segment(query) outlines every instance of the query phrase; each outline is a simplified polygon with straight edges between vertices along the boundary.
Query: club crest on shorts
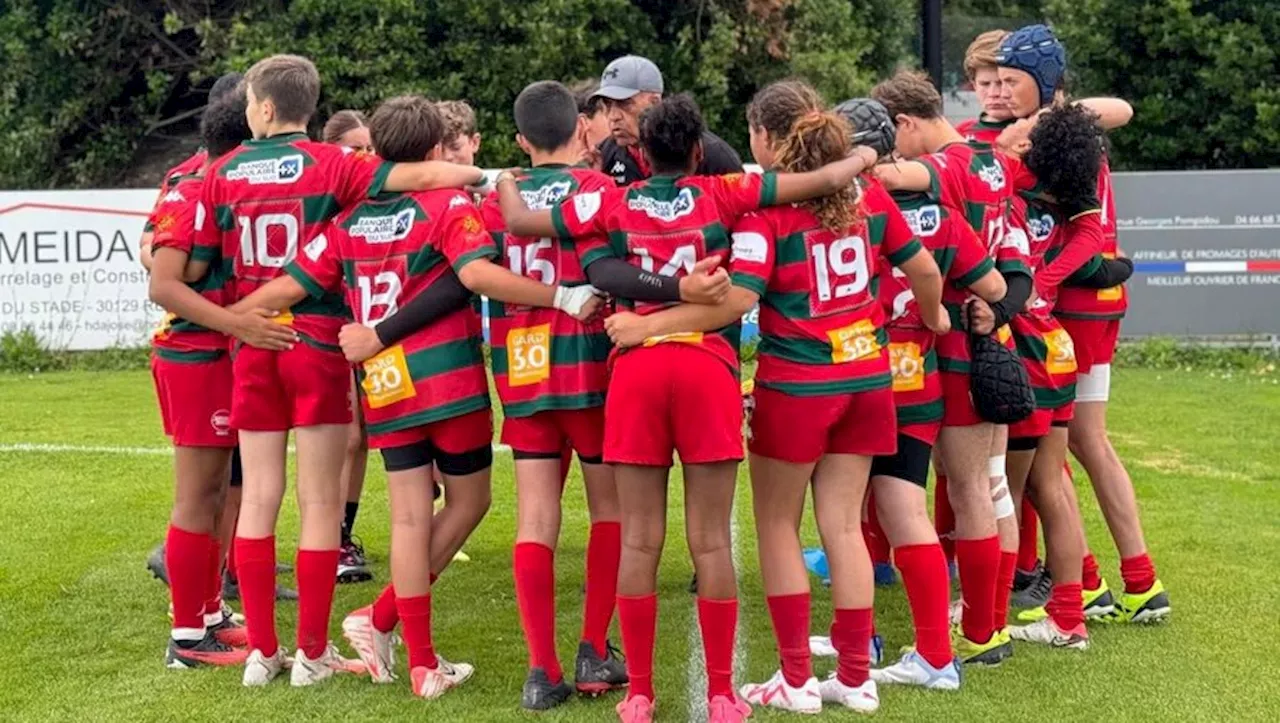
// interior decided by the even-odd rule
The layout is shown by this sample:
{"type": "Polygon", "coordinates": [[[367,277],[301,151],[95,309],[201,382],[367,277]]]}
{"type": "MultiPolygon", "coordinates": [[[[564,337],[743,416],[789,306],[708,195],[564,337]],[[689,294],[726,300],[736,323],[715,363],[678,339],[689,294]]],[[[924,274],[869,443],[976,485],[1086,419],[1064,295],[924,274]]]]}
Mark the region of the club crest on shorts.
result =
{"type": "Polygon", "coordinates": [[[210,420],[211,427],[214,429],[216,435],[221,437],[230,436],[231,432],[230,417],[230,412],[226,409],[218,409],[211,415],[210,420]]]}

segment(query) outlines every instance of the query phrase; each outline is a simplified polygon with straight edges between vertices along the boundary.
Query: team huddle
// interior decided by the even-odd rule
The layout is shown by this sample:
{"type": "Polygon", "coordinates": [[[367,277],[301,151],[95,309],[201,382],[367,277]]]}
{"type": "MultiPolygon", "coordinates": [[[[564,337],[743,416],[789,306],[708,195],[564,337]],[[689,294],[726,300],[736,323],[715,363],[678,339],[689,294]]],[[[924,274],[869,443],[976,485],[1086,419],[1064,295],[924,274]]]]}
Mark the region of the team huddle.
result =
{"type": "Polygon", "coordinates": [[[471,162],[480,142],[469,107],[408,95],[385,100],[369,117],[343,110],[317,143],[305,134],[321,92],[317,70],[305,57],[275,55],[216,85],[200,125],[204,151],[169,173],[145,235],[153,300],[170,312],[155,336],[152,370],[166,433],[175,445],[176,498],[164,549],[173,616],[167,666],[242,665],[244,686],[265,686],[286,670],[294,687],[314,685],[340,672],[395,682],[397,642],[403,642],[412,694],[431,700],[464,683],[476,669],[437,654],[432,639],[432,589],[489,510],[493,428],[481,313],[488,314],[491,377],[504,413],[500,439],[513,453],[518,507],[512,576],[530,663],[520,705],[535,711],[625,688],[615,713],[627,723],[653,720],[657,574],[666,535],[668,473],[679,456],[711,722],[743,721],[759,705],[816,714],[826,702],[868,714],[879,708],[878,684],[959,690],[962,665],[999,666],[1020,642],[1081,650],[1089,645],[1088,620],[1139,624],[1167,619],[1171,609],[1144,542],[1131,483],[1105,432],[1111,365],[1133,265],[1118,250],[1103,130],[1125,125],[1133,110],[1121,99],[1064,97],[1065,49],[1045,25],[979,35],[964,62],[984,109],[981,118],[954,128],[942,113],[942,97],[926,76],[902,70],[862,97],[831,107],[803,80],[781,80],[759,90],[746,110],[751,152],[763,171],[748,174],[687,95],[666,95],[658,67],[637,55],[616,59],[586,93],[549,80],[528,85],[513,102],[517,141],[531,165],[501,172],[491,184],[471,162]],[[745,429],[762,582],[781,664],[771,679],[734,688],[734,647],[739,605],[730,526],[745,429]],[[391,508],[390,585],[341,622],[352,660],[327,639],[336,581],[371,577],[351,533],[368,448],[381,452],[391,508]],[[579,460],[590,516],[581,634],[570,682],[557,654],[554,559],[561,525],[561,497],[573,453],[579,460]],[[296,448],[298,625],[292,656],[275,631],[276,530],[291,430],[296,448]],[[1111,591],[1089,550],[1066,456],[1070,450],[1088,473],[1120,556],[1123,590],[1111,591]],[[876,574],[896,568],[908,597],[915,638],[899,659],[883,665],[872,612],[876,574]],[[811,599],[799,528],[808,492],[830,572],[831,634],[810,637],[811,599]],[[760,335],[754,379],[741,381],[740,318],[758,306],[760,335]],[[243,619],[223,602],[223,570],[234,568],[243,619]],[[836,671],[819,680],[812,656],[834,655],[836,671]],[[936,478],[933,520],[925,496],[931,465],[936,478]],[[616,610],[622,651],[606,637],[616,610]],[[951,601],[951,570],[958,574],[961,600],[951,601]]]}

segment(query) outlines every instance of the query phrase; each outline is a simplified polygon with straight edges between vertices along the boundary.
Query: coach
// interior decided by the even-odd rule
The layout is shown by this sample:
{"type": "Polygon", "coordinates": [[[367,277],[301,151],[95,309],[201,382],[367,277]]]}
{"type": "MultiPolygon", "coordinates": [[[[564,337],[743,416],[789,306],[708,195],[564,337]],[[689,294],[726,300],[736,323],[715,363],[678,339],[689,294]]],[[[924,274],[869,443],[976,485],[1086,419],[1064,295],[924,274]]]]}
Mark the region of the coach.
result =
{"type": "MultiPolygon", "coordinates": [[[[603,172],[613,177],[617,185],[624,186],[649,177],[652,173],[639,145],[639,119],[643,112],[661,99],[664,89],[662,74],[653,62],[644,57],[629,55],[613,60],[602,73],[599,89],[593,95],[605,99],[611,136],[603,141],[599,147],[603,172]]],[[[723,140],[708,131],[702,137],[703,157],[696,171],[697,175],[716,175],[743,171],[742,161],[736,152],[723,140]]]]}

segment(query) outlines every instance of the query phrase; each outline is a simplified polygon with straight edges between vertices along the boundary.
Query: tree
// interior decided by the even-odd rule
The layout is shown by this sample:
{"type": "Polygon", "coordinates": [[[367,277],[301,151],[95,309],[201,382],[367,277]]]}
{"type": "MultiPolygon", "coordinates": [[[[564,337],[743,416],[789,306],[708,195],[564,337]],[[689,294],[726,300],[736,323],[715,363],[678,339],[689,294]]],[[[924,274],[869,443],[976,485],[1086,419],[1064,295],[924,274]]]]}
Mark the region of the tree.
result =
{"type": "Polygon", "coordinates": [[[1280,42],[1280,8],[1277,4],[1237,0],[1048,0],[1048,14],[1067,47],[1070,67],[1076,75],[1080,92],[1113,94],[1128,99],[1136,109],[1131,126],[1112,136],[1116,156],[1123,168],[1229,168],[1274,166],[1280,164],[1280,60],[1275,49],[1280,42]]]}

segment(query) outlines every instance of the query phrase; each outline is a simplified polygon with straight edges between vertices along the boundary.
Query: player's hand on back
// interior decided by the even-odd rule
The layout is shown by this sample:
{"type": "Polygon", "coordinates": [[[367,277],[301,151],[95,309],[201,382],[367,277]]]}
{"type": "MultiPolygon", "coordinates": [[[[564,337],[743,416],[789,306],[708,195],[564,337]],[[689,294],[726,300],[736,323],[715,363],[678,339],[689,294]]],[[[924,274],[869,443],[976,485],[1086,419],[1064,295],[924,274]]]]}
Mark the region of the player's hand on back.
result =
{"type": "Polygon", "coordinates": [[[942,335],[951,331],[951,322],[949,314],[945,306],[939,304],[931,311],[921,310],[922,317],[925,324],[928,328],[936,334],[942,335]]]}
{"type": "Polygon", "coordinates": [[[646,317],[630,312],[616,312],[605,319],[605,325],[606,331],[614,345],[620,348],[627,348],[637,346],[643,343],[645,339],[653,335],[649,332],[648,323],[646,317]]]}
{"type": "Polygon", "coordinates": [[[730,277],[721,265],[721,256],[712,255],[697,262],[691,272],[679,281],[681,300],[687,303],[710,305],[718,305],[727,298],[730,288],[730,277]]]}
{"type": "Polygon", "coordinates": [[[293,329],[272,320],[278,312],[259,308],[236,314],[236,331],[235,336],[245,343],[257,348],[276,351],[290,350],[297,339],[297,334],[293,329]]]}
{"type": "Polygon", "coordinates": [[[343,326],[339,333],[339,343],[348,362],[355,364],[363,362],[381,352],[385,348],[375,330],[362,324],[350,323],[343,326]]]}
{"type": "Polygon", "coordinates": [[[994,332],[995,315],[992,309],[984,300],[974,297],[966,306],[966,326],[971,333],[982,335],[988,335],[994,332]]]}

